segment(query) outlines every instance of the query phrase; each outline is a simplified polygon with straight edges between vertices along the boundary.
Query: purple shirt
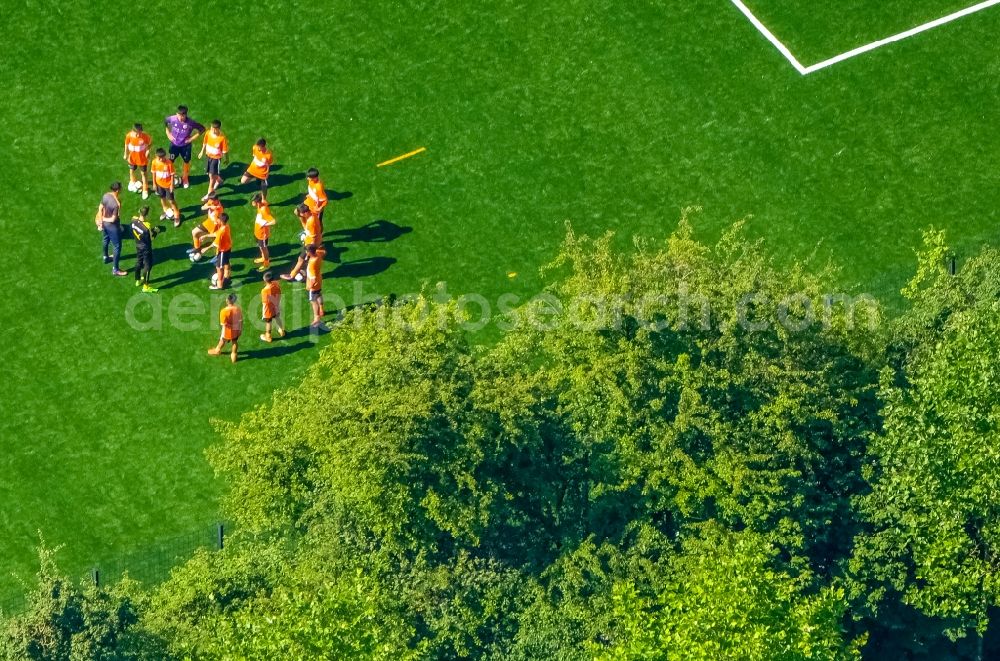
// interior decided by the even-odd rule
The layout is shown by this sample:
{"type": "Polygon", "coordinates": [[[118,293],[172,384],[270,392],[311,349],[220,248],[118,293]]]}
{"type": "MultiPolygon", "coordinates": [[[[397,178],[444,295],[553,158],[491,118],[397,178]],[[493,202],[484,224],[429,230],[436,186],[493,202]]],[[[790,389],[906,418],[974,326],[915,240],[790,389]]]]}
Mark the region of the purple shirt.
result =
{"type": "Polygon", "coordinates": [[[165,118],[165,125],[170,132],[172,144],[179,147],[185,145],[192,132],[196,130],[203,133],[205,129],[204,126],[191,119],[189,115],[183,122],[176,114],[165,118]]]}

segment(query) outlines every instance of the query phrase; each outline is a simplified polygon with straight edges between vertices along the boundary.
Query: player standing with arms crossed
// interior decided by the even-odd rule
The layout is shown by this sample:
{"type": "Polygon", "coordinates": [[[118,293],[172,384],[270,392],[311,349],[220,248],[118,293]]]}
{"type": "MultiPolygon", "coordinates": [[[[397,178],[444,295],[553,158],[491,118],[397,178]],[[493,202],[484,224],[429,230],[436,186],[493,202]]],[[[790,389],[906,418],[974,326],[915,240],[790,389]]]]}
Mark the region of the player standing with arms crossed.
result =
{"type": "Polygon", "coordinates": [[[151,147],[151,137],[143,131],[142,123],[135,123],[133,129],[126,134],[124,145],[124,158],[129,168],[129,178],[128,191],[133,192],[142,192],[142,199],[148,199],[148,187],[147,176],[149,151],[151,147]],[[141,183],[136,180],[134,172],[139,168],[141,175],[141,183]]]}
{"type": "Polygon", "coordinates": [[[171,162],[175,161],[178,156],[182,157],[183,165],[181,183],[186,190],[189,186],[190,163],[192,152],[191,144],[205,131],[205,127],[187,116],[188,110],[186,106],[180,104],[175,115],[167,116],[164,121],[165,132],[170,144],[169,152],[171,162]]]}
{"type": "Polygon", "coordinates": [[[210,195],[218,189],[222,182],[220,163],[224,160],[227,165],[229,161],[229,150],[228,139],[221,130],[221,121],[216,119],[211,122],[210,128],[205,134],[199,158],[207,156],[206,167],[206,172],[208,176],[208,193],[200,199],[204,202],[208,200],[210,195]]]}

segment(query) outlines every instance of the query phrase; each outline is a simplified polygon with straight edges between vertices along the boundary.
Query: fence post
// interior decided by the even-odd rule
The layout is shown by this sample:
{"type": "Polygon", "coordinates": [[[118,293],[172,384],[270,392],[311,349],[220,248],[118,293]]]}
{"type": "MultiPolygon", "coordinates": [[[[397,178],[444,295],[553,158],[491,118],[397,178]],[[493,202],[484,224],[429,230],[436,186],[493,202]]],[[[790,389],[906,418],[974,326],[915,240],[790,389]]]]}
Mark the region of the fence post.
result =
{"type": "Polygon", "coordinates": [[[217,525],[217,549],[221,551],[224,547],[224,524],[220,522],[217,525]]]}
{"type": "Polygon", "coordinates": [[[99,570],[96,566],[92,571],[92,577],[95,587],[100,587],[100,574],[99,570]]]}

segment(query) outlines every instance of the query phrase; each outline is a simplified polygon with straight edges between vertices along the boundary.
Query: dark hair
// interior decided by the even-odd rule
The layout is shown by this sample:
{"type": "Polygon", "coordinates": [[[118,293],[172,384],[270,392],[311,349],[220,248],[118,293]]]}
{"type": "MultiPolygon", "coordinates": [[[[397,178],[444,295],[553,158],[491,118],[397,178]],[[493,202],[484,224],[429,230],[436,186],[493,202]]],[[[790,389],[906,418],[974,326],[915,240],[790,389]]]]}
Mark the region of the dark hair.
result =
{"type": "Polygon", "coordinates": [[[234,293],[227,295],[227,302],[231,304],[235,304],[238,300],[238,296],[234,293]]]}
{"type": "Polygon", "coordinates": [[[229,217],[227,213],[224,212],[219,215],[219,221],[223,223],[228,223],[229,219],[229,217]]]}
{"type": "Polygon", "coordinates": [[[136,122],[133,127],[135,131],[142,131],[143,129],[143,124],[136,122]]]}
{"type": "Polygon", "coordinates": [[[266,147],[266,141],[264,138],[260,138],[256,143],[257,146],[262,147],[266,147]]]}
{"type": "Polygon", "coordinates": [[[146,218],[148,215],[150,211],[150,207],[148,206],[144,206],[140,209],[139,213],[142,218],[146,218]]]}
{"type": "Polygon", "coordinates": [[[252,197],[251,202],[256,204],[261,202],[265,199],[263,194],[259,192],[256,192],[252,197]]]}
{"type": "Polygon", "coordinates": [[[215,119],[211,122],[211,126],[215,128],[221,128],[221,121],[217,119],[215,119]]]}
{"type": "Polygon", "coordinates": [[[156,152],[155,152],[157,156],[162,158],[162,157],[166,156],[166,150],[161,147],[162,148],[157,148],[156,152]]]}
{"type": "Polygon", "coordinates": [[[319,176],[319,170],[313,167],[308,170],[306,174],[308,178],[318,178],[319,176]]]}
{"type": "Polygon", "coordinates": [[[263,281],[267,283],[269,283],[273,281],[273,277],[272,272],[268,271],[263,274],[263,281]]]}
{"type": "Polygon", "coordinates": [[[178,114],[184,114],[186,115],[188,111],[188,107],[185,105],[178,105],[177,110],[178,114]]]}
{"type": "Polygon", "coordinates": [[[296,213],[300,215],[307,213],[311,209],[305,204],[303,203],[298,205],[295,209],[296,213]]]}
{"type": "Polygon", "coordinates": [[[117,182],[113,182],[110,186],[110,190],[113,192],[117,192],[120,191],[122,186],[120,182],[116,181],[117,182]]]}

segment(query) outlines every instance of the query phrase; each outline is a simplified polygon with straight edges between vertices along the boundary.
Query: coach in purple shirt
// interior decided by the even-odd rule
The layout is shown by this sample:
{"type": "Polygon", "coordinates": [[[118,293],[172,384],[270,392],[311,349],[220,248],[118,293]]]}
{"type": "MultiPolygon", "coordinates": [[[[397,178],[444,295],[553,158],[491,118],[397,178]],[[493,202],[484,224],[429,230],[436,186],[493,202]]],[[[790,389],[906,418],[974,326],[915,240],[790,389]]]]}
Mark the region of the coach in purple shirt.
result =
{"type": "Polygon", "coordinates": [[[169,152],[171,160],[175,161],[179,155],[183,160],[182,180],[184,189],[189,188],[189,181],[190,163],[192,152],[191,144],[204,132],[205,127],[187,116],[188,110],[186,106],[180,104],[175,115],[167,116],[164,123],[166,135],[170,143],[169,152]]]}

